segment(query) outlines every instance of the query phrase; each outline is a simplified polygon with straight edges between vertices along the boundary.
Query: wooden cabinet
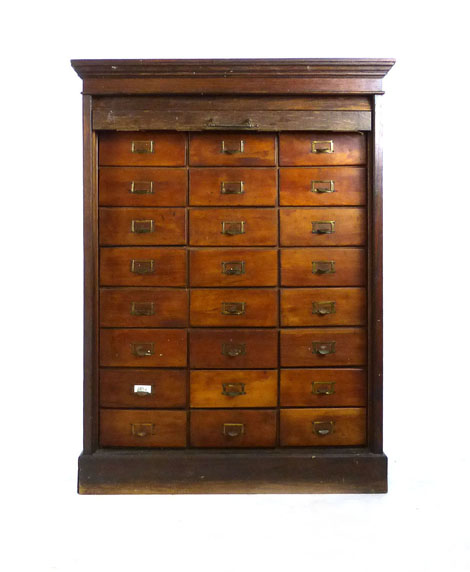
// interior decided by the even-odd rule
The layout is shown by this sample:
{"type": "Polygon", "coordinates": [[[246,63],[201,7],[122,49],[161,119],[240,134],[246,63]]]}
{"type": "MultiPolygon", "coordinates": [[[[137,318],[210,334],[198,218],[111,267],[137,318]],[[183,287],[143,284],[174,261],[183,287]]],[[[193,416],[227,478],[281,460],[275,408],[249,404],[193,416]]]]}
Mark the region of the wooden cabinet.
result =
{"type": "Polygon", "coordinates": [[[382,288],[381,221],[382,171],[380,124],[381,80],[393,64],[393,60],[149,60],[87,60],[71,62],[83,80],[85,257],[84,450],[79,459],[79,493],[179,492],[385,492],[387,484],[386,458],[382,450],[382,288]]]}

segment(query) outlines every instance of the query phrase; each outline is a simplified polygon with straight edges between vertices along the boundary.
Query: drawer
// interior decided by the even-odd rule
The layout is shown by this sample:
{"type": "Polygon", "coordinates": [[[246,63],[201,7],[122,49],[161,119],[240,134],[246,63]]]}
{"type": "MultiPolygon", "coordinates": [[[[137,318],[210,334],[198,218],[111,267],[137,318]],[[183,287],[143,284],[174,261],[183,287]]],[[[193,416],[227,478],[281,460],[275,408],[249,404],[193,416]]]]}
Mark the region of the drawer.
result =
{"type": "Polygon", "coordinates": [[[125,247],[115,248],[103,246],[100,250],[100,285],[105,286],[186,286],[186,252],[184,248],[125,247]]]}
{"type": "Polygon", "coordinates": [[[192,289],[190,295],[190,320],[191,326],[225,326],[230,327],[237,326],[241,327],[252,326],[266,327],[277,326],[278,318],[278,292],[274,289],[192,289]]]}
{"type": "Polygon", "coordinates": [[[160,206],[185,206],[187,201],[187,169],[168,168],[149,168],[141,167],[131,168],[109,167],[100,167],[99,172],[99,206],[155,207],[160,206]]]}
{"type": "Polygon", "coordinates": [[[365,365],[367,360],[367,338],[365,328],[317,328],[313,329],[280,330],[280,339],[281,366],[287,367],[357,366],[365,365]]]}
{"type": "Polygon", "coordinates": [[[268,246],[277,244],[277,214],[275,209],[261,208],[228,209],[224,208],[199,208],[190,210],[190,244],[196,246],[268,246]]]}
{"type": "Polygon", "coordinates": [[[365,369],[332,369],[323,368],[319,369],[289,369],[281,370],[280,377],[280,401],[281,407],[291,407],[295,406],[312,407],[358,407],[367,405],[367,377],[365,369]]]}
{"type": "Polygon", "coordinates": [[[254,134],[234,132],[218,132],[216,133],[199,133],[191,134],[190,141],[189,161],[191,166],[274,166],[276,162],[275,153],[275,134],[254,134]]]}
{"type": "Polygon", "coordinates": [[[345,206],[366,205],[366,169],[362,167],[332,167],[328,168],[280,168],[280,206],[345,206]]]}
{"type": "Polygon", "coordinates": [[[134,166],[184,166],[186,161],[186,144],[187,138],[185,133],[151,132],[138,131],[140,132],[100,132],[99,137],[99,165],[134,166]]]}
{"type": "Polygon", "coordinates": [[[306,132],[308,133],[281,133],[279,137],[280,152],[280,166],[305,166],[352,165],[362,165],[366,163],[367,156],[366,147],[366,136],[362,133],[306,132]]]}
{"type": "Polygon", "coordinates": [[[353,326],[366,325],[367,309],[366,293],[364,288],[339,288],[331,287],[329,288],[285,289],[281,289],[281,325],[286,327],[311,326],[323,326],[336,325],[353,326]]]}
{"type": "Polygon", "coordinates": [[[190,283],[192,287],[210,286],[219,287],[242,286],[277,286],[278,274],[278,260],[277,249],[238,249],[234,248],[218,249],[211,248],[209,249],[194,249],[190,251],[190,283]]]}
{"type": "Polygon", "coordinates": [[[275,206],[277,193],[277,176],[276,169],[270,168],[240,168],[203,168],[190,170],[190,204],[196,206],[275,206]]]}
{"type": "Polygon", "coordinates": [[[99,208],[99,240],[101,245],[182,245],[186,244],[185,213],[185,208],[103,208],[99,208]]]}
{"type": "Polygon", "coordinates": [[[100,366],[142,367],[185,367],[187,363],[187,335],[186,330],[176,329],[100,329],[100,366]]]}
{"type": "Polygon", "coordinates": [[[186,404],[186,388],[187,374],[186,370],[119,369],[100,369],[100,407],[143,408],[184,408],[186,404]]]}
{"type": "Polygon", "coordinates": [[[280,411],[280,446],[357,446],[366,444],[366,410],[363,408],[313,409],[286,409],[280,411]]]}
{"type": "Polygon", "coordinates": [[[286,286],[361,286],[365,284],[366,274],[366,257],[365,250],[361,248],[341,248],[297,248],[281,249],[281,285],[286,286]]]}
{"type": "Polygon", "coordinates": [[[187,416],[185,411],[132,410],[126,409],[100,409],[100,444],[104,447],[186,447],[186,440],[187,416]]]}
{"type": "Polygon", "coordinates": [[[190,414],[190,444],[195,447],[272,447],[276,446],[277,422],[277,415],[275,410],[251,410],[229,409],[227,410],[193,410],[190,414]]]}
{"type": "Polygon", "coordinates": [[[190,372],[190,401],[191,407],[202,408],[219,407],[223,408],[240,407],[276,407],[278,396],[278,375],[277,370],[200,370],[190,372]]]}
{"type": "Polygon", "coordinates": [[[127,288],[105,289],[101,288],[100,293],[100,326],[105,327],[145,327],[149,328],[162,327],[188,327],[188,294],[187,290],[169,289],[139,288],[127,288]]]}
{"type": "Polygon", "coordinates": [[[349,246],[364,245],[366,241],[366,213],[364,208],[347,207],[333,208],[319,207],[321,208],[280,208],[280,242],[282,246],[349,246]]]}
{"type": "Polygon", "coordinates": [[[234,329],[201,329],[190,331],[190,364],[192,368],[227,368],[234,369],[255,368],[266,369],[278,367],[278,330],[234,329]]]}

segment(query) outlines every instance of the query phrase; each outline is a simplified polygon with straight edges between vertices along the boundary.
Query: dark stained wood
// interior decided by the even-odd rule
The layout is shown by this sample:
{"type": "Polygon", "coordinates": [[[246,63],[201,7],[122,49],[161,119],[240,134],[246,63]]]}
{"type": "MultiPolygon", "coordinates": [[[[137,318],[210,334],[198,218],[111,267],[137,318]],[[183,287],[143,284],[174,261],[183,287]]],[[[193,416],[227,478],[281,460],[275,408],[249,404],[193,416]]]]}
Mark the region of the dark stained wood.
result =
{"type": "Polygon", "coordinates": [[[275,166],[275,135],[267,134],[219,132],[216,133],[194,133],[190,135],[189,150],[189,166],[275,166]]]}
{"type": "Polygon", "coordinates": [[[181,166],[185,165],[187,138],[185,134],[147,131],[149,132],[137,131],[126,133],[101,132],[99,138],[99,164],[105,166],[115,165],[124,166],[181,166]],[[153,148],[151,152],[133,152],[133,146],[144,141],[153,148]]]}
{"type": "Polygon", "coordinates": [[[365,164],[367,159],[366,148],[366,136],[362,133],[345,133],[313,132],[311,133],[281,133],[279,139],[279,161],[281,166],[295,166],[358,165],[365,164]],[[312,152],[312,141],[333,141],[333,152],[329,153],[322,152],[318,153],[312,152]]]}

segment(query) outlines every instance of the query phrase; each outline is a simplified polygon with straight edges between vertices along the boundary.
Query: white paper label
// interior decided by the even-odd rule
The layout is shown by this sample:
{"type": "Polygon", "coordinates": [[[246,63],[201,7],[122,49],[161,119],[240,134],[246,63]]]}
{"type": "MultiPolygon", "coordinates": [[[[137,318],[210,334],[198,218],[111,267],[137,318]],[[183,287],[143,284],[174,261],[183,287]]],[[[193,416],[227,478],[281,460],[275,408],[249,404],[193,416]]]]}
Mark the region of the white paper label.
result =
{"type": "Polygon", "coordinates": [[[134,393],[145,394],[151,394],[152,392],[152,386],[150,385],[134,385],[134,393]]]}

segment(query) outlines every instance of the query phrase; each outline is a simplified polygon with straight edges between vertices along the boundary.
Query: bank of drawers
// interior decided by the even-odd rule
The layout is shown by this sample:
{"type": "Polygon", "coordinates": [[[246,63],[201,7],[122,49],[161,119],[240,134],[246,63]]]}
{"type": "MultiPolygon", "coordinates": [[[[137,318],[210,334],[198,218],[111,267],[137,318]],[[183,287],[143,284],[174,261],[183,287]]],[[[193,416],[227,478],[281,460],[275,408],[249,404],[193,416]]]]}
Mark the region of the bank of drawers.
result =
{"type": "Polygon", "coordinates": [[[366,305],[366,137],[358,133],[193,133],[156,132],[118,133],[105,132],[99,135],[100,349],[100,434],[102,447],[245,447],[365,445],[366,440],[367,366],[366,305]]]}

